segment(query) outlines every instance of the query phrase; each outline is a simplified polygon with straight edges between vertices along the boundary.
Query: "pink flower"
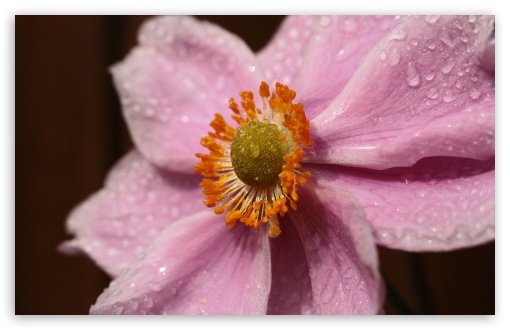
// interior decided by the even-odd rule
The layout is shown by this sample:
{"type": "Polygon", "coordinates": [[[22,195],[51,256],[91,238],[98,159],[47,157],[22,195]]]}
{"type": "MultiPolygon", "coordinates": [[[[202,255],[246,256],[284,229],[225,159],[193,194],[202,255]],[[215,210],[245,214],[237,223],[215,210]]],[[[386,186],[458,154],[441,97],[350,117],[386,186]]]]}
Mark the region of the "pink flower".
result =
{"type": "Polygon", "coordinates": [[[74,239],[61,245],[63,252],[84,251],[115,279],[91,309],[91,313],[156,314],[333,314],[380,313],[385,291],[378,268],[376,244],[408,251],[443,251],[481,244],[494,239],[494,17],[300,17],[288,17],[267,47],[255,55],[240,39],[214,25],[187,17],[152,18],[140,30],[138,47],[111,69],[136,148],[111,169],[103,189],[74,209],[66,224],[74,239]],[[280,220],[281,235],[271,239],[262,231],[238,224],[228,231],[224,215],[217,215],[201,203],[204,197],[198,185],[201,179],[194,171],[197,152],[204,152],[199,139],[208,133],[214,113],[229,115],[228,102],[242,90],[257,91],[261,80],[273,87],[278,81],[296,90],[296,101],[304,105],[314,147],[306,150],[301,164],[313,177],[300,187],[298,211],[291,210],[280,220]]]}

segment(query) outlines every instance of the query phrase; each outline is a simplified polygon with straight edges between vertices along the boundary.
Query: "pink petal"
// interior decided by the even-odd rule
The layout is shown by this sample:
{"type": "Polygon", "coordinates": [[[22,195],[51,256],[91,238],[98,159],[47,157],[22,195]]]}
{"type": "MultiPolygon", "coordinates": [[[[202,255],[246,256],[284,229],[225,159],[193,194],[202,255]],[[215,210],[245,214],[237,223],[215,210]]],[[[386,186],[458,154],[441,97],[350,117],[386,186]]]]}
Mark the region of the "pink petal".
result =
{"type": "Polygon", "coordinates": [[[90,197],[84,202],[73,210],[67,221],[67,231],[76,237],[72,240],[64,243],[61,247],[61,251],[69,253],[84,251],[101,267],[112,276],[116,276],[136,258],[162,230],[177,220],[205,208],[201,201],[203,198],[198,185],[200,178],[196,175],[180,174],[161,171],[152,166],[135,150],[126,155],[110,172],[103,189],[90,197]]]}
{"type": "MultiPolygon", "coordinates": [[[[265,80],[271,87],[277,82],[284,84],[292,84],[294,77],[300,68],[305,55],[304,51],[309,42],[315,24],[320,18],[320,16],[287,16],[274,36],[268,44],[256,55],[264,70],[265,80]]],[[[294,85],[288,87],[294,88],[294,85]]]]}
{"type": "Polygon", "coordinates": [[[295,77],[293,85],[299,97],[298,101],[304,104],[308,118],[312,119],[327,108],[343,89],[369,52],[383,36],[389,32],[398,22],[398,16],[323,16],[315,22],[309,42],[304,51],[305,55],[297,77],[295,77]]]}
{"type": "Polygon", "coordinates": [[[396,26],[371,52],[343,91],[323,113],[311,122],[311,134],[315,144],[315,153],[307,159],[312,162],[322,162],[381,169],[399,166],[410,166],[422,158],[436,156],[464,157],[485,160],[494,157],[494,74],[480,68],[479,54],[486,45],[487,38],[493,33],[490,23],[495,17],[484,17],[477,19],[469,17],[439,17],[409,17],[396,26]]]}
{"type": "Polygon", "coordinates": [[[229,116],[228,101],[231,97],[237,97],[239,92],[245,90],[257,91],[262,77],[259,71],[258,63],[250,49],[237,37],[208,22],[201,22],[189,17],[162,17],[147,21],[140,30],[139,41],[141,45],[134,49],[124,61],[111,68],[117,89],[120,95],[125,117],[135,143],[145,157],[158,166],[168,169],[185,172],[191,172],[198,161],[194,153],[204,151],[199,139],[212,129],[208,126],[216,112],[229,116]]]}
{"type": "Polygon", "coordinates": [[[300,235],[309,265],[314,308],[314,314],[373,314],[381,311],[384,298],[384,290],[378,270],[378,263],[377,254],[370,227],[366,221],[363,212],[359,207],[354,198],[348,193],[321,185],[313,187],[310,181],[300,192],[299,211],[291,213],[291,217],[300,235]]]}
{"type": "Polygon", "coordinates": [[[362,206],[375,232],[377,243],[392,248],[410,251],[442,251],[471,246],[484,243],[494,239],[495,214],[495,182],[494,159],[486,161],[452,158],[426,158],[409,168],[398,168],[382,171],[367,171],[331,166],[315,166],[311,171],[319,182],[337,189],[350,191],[362,206]]]}
{"type": "Polygon", "coordinates": [[[344,87],[369,51],[398,21],[398,17],[390,16],[291,16],[286,19],[273,39],[258,55],[259,60],[263,65],[268,80],[273,83],[277,81],[286,84],[291,84],[291,88],[297,91],[297,101],[306,104],[307,117],[312,118],[325,109],[344,87]]]}
{"type": "Polygon", "coordinates": [[[271,291],[268,303],[268,314],[287,315],[311,314],[313,310],[312,292],[307,259],[299,236],[293,223],[291,218],[286,217],[281,220],[281,234],[276,238],[271,241],[272,265],[272,280],[271,291]]]}
{"type": "Polygon", "coordinates": [[[145,256],[134,264],[129,270],[112,282],[91,309],[91,314],[265,314],[271,281],[270,255],[268,238],[264,231],[255,231],[239,224],[231,230],[227,229],[222,216],[218,216],[208,210],[181,220],[168,227],[147,251],[145,256]]]}

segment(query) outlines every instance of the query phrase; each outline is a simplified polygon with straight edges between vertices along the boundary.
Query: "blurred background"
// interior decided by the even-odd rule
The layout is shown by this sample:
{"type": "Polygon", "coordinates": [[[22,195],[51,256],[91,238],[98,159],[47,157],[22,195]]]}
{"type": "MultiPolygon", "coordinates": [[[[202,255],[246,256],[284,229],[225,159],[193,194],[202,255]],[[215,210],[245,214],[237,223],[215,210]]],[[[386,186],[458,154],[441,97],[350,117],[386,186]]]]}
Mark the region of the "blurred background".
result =
{"type": "MultiPolygon", "coordinates": [[[[99,189],[110,167],[133,146],[121,114],[120,105],[107,70],[110,65],[122,59],[136,43],[137,28],[148,16],[16,16],[15,23],[15,258],[15,314],[85,314],[111,280],[88,258],[63,256],[56,251],[57,246],[69,237],[65,232],[64,221],[71,208],[99,189]]],[[[379,248],[381,270],[406,303],[418,314],[495,314],[495,244],[491,243],[473,248],[446,253],[408,253],[379,248]]],[[[283,16],[198,16],[220,25],[242,37],[254,51],[261,49],[268,41],[282,20],[283,16]]],[[[400,312],[388,303],[385,312],[392,314],[400,312]]]]}

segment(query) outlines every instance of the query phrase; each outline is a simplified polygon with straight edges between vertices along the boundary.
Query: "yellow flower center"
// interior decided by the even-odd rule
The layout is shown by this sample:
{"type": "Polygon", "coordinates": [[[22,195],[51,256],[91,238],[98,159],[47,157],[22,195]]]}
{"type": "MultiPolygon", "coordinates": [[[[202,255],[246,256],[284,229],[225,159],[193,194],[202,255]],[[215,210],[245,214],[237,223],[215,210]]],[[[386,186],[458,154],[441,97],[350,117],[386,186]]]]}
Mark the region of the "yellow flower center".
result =
{"type": "Polygon", "coordinates": [[[239,179],[247,185],[258,186],[263,186],[275,183],[278,180],[284,164],[283,158],[284,154],[284,143],[279,139],[282,134],[275,124],[252,121],[240,128],[236,133],[232,141],[231,148],[231,158],[234,171],[239,179]]]}
{"type": "Polygon", "coordinates": [[[276,83],[276,93],[270,93],[268,85],[262,81],[259,91],[263,104],[261,109],[256,108],[252,92],[240,92],[242,109],[232,98],[229,103],[229,107],[235,113],[232,117],[240,127],[236,130],[219,114],[215,114],[215,118],[210,125],[215,130],[200,140],[201,144],[210,150],[209,154],[196,153],[201,160],[194,170],[205,177],[200,184],[206,197],[203,201],[207,207],[215,207],[215,213],[221,214],[228,210],[226,221],[230,229],[239,221],[258,230],[263,224],[267,229],[268,236],[275,238],[281,233],[278,216],[282,217],[288,212],[287,201],[293,210],[297,210],[298,195],[297,188],[312,176],[309,172],[298,171],[304,153],[303,149],[313,146],[313,142],[309,139],[309,122],[306,118],[302,104],[294,104],[295,92],[284,85],[276,83]]]}

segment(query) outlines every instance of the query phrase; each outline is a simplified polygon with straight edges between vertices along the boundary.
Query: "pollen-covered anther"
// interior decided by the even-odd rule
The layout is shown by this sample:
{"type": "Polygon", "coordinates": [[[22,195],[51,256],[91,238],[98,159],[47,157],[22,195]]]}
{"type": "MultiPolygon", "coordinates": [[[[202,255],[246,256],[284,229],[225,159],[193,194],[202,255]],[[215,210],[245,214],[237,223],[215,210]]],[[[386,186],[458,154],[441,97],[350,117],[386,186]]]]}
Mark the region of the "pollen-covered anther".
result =
{"type": "Polygon", "coordinates": [[[306,182],[311,177],[311,173],[299,171],[305,148],[313,146],[313,142],[309,139],[310,126],[305,114],[303,104],[293,104],[296,93],[284,85],[276,83],[276,93],[271,93],[268,85],[263,81],[258,91],[262,101],[262,109],[256,108],[253,92],[241,92],[241,106],[233,99],[229,99],[229,107],[233,113],[232,117],[239,126],[237,130],[225,121],[222,115],[216,114],[210,125],[214,130],[201,140],[201,144],[210,150],[209,155],[199,153],[195,154],[201,160],[194,170],[205,177],[200,184],[206,197],[203,202],[209,207],[215,207],[214,212],[219,215],[228,210],[224,219],[230,230],[238,221],[257,230],[264,226],[269,237],[277,237],[281,232],[279,218],[284,216],[289,210],[287,202],[294,211],[298,210],[298,186],[306,182]]]}

